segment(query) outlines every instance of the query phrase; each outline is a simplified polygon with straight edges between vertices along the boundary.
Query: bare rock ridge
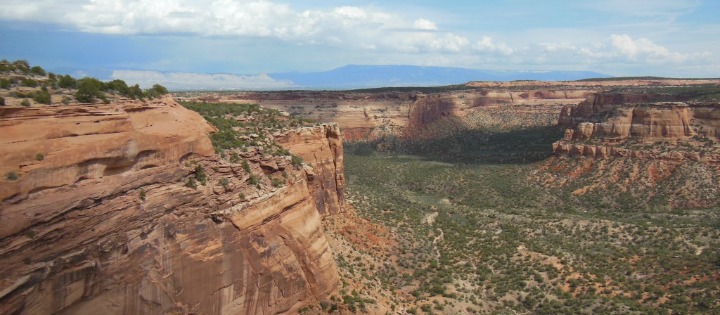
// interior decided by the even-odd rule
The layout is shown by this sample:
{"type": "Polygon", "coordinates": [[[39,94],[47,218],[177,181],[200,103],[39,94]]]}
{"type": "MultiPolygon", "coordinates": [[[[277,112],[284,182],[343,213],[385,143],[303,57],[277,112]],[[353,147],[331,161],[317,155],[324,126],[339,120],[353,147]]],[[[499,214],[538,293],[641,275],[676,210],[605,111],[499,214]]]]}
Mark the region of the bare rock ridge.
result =
{"type": "Polygon", "coordinates": [[[266,155],[252,149],[240,155],[249,162],[251,173],[216,156],[207,134],[214,129],[202,117],[167,98],[149,102],[130,102],[93,106],[22,108],[0,108],[0,169],[0,266],[0,314],[150,314],[173,313],[219,314],[257,314],[294,313],[301,307],[326,298],[337,289],[339,279],[333,256],[321,226],[321,215],[340,212],[344,191],[341,133],[335,124],[298,130],[282,136],[290,151],[306,160],[305,167],[294,168],[287,157],[266,155]],[[282,171],[286,177],[284,185],[250,184],[252,173],[278,177],[282,171]],[[202,179],[194,189],[190,177],[202,179]]]}

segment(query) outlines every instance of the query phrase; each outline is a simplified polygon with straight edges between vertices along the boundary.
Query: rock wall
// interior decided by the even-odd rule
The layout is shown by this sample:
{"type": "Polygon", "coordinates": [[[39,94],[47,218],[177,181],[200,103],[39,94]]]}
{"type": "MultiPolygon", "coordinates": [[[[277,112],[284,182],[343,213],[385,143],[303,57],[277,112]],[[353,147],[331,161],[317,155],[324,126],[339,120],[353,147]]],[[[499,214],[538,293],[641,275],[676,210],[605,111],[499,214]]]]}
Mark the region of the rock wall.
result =
{"type": "Polygon", "coordinates": [[[596,90],[557,90],[534,86],[510,90],[501,87],[492,89],[472,89],[447,92],[395,91],[388,92],[320,91],[245,92],[233,94],[200,94],[182,98],[189,100],[205,100],[219,102],[246,103],[257,103],[264,107],[281,110],[302,117],[322,122],[337,123],[343,127],[344,140],[368,140],[387,135],[414,137],[427,126],[444,117],[466,117],[480,111],[492,112],[498,109],[505,110],[509,107],[514,107],[519,114],[549,113],[557,116],[563,105],[576,104],[596,90]]]}
{"type": "Polygon", "coordinates": [[[616,108],[621,107],[626,104],[652,103],[663,102],[679,102],[687,100],[687,97],[677,95],[663,94],[639,93],[615,93],[610,92],[606,93],[597,93],[590,95],[580,103],[564,106],[560,113],[559,124],[566,126],[573,126],[581,122],[592,121],[598,122],[603,120],[606,116],[601,114],[610,112],[616,108]]]}
{"type": "Polygon", "coordinates": [[[592,96],[575,106],[565,107],[558,122],[567,126],[564,138],[553,144],[553,151],[558,155],[584,156],[601,158],[620,157],[673,161],[697,161],[712,165],[720,165],[720,154],[715,143],[720,141],[717,130],[720,125],[720,104],[712,102],[666,102],[626,103],[640,100],[675,99],[679,97],[668,95],[624,94],[611,93],[592,96]]]}
{"type": "Polygon", "coordinates": [[[686,103],[657,103],[650,105],[632,105],[621,108],[616,108],[606,120],[601,122],[580,122],[573,133],[573,139],[584,140],[594,138],[601,138],[622,139],[630,137],[647,138],[685,138],[695,135],[690,124],[694,114],[692,110],[686,103]]]}
{"type": "Polygon", "coordinates": [[[343,165],[343,138],[338,124],[323,124],[317,127],[303,128],[286,133],[275,138],[276,141],[309,164],[306,170],[308,177],[309,185],[315,204],[321,215],[334,214],[340,212],[345,201],[345,182],[343,165]]]}
{"type": "MultiPolygon", "coordinates": [[[[321,226],[321,217],[308,181],[312,173],[292,166],[284,157],[266,156],[255,150],[244,152],[242,157],[250,162],[251,173],[266,176],[286,176],[285,185],[250,184],[250,174],[240,165],[218,159],[206,134],[214,129],[197,114],[185,109],[169,98],[147,103],[133,102],[100,106],[85,106],[0,109],[0,166],[3,176],[0,182],[0,291],[0,314],[151,314],[174,313],[218,314],[260,314],[293,313],[303,306],[328,297],[338,286],[338,276],[334,260],[321,226]],[[197,175],[198,169],[203,170],[205,183],[195,188],[188,187],[189,177],[197,175]],[[277,169],[262,167],[269,164],[277,165],[277,169]],[[11,180],[10,171],[19,178],[11,180]]],[[[342,150],[336,148],[335,169],[342,171],[342,150]]],[[[314,138],[312,133],[305,138],[309,146],[314,141],[329,145],[331,140],[314,138]]],[[[342,200],[342,188],[336,184],[337,200],[342,200]]]]}

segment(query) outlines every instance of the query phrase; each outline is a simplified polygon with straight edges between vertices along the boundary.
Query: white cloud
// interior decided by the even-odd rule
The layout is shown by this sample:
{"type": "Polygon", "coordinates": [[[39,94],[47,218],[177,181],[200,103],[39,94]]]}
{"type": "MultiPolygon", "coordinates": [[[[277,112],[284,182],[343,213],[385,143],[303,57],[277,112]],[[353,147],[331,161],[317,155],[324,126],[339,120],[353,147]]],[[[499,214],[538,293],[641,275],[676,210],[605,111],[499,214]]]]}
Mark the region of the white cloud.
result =
{"type": "Polygon", "coordinates": [[[426,19],[418,19],[414,21],[414,28],[420,30],[436,30],[438,29],[435,23],[426,19]]]}
{"type": "Polygon", "coordinates": [[[247,89],[277,89],[290,88],[294,86],[292,82],[285,80],[275,80],[265,74],[243,76],[239,75],[225,74],[208,74],[176,72],[168,73],[153,71],[121,70],[114,70],[111,76],[112,79],[119,79],[129,82],[136,83],[145,88],[146,88],[158,83],[172,90],[205,89],[231,90],[236,89],[242,90],[247,89]]]}
{"type": "Polygon", "coordinates": [[[568,43],[538,43],[533,51],[541,55],[546,58],[550,57],[557,60],[565,59],[567,62],[582,61],[586,63],[609,61],[623,63],[652,64],[678,64],[690,62],[704,61],[712,55],[706,51],[688,53],[684,53],[673,51],[646,38],[633,38],[626,34],[612,34],[606,40],[586,45],[580,45],[568,43]]]}
{"type": "Polygon", "coordinates": [[[320,44],[376,50],[457,52],[466,46],[464,37],[449,32],[440,32],[435,22],[424,18],[411,19],[402,15],[367,7],[345,6],[308,10],[299,10],[287,4],[264,0],[216,0],[212,1],[188,0],[100,0],[46,1],[7,0],[0,9],[0,20],[18,20],[60,24],[65,27],[91,33],[132,35],[137,34],[180,34],[198,36],[227,37],[259,37],[272,38],[301,43],[320,44]],[[418,31],[434,31],[426,34],[411,34],[418,31]]]}
{"type": "Polygon", "coordinates": [[[491,37],[487,36],[483,36],[481,40],[475,43],[473,46],[474,49],[479,52],[483,52],[498,53],[504,55],[508,55],[513,54],[514,50],[504,43],[495,43],[491,37]]]}

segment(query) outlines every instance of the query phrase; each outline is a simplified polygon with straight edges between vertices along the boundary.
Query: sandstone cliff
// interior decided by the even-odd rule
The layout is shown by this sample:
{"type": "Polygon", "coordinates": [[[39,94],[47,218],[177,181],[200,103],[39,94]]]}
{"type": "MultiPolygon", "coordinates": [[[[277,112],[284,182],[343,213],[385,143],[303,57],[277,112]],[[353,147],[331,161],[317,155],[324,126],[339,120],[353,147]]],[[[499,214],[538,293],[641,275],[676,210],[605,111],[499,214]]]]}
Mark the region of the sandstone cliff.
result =
{"type": "Polygon", "coordinates": [[[559,119],[559,124],[567,126],[564,138],[553,145],[555,153],[604,157],[611,156],[630,156],[656,158],[661,148],[660,143],[664,143],[676,145],[680,143],[688,144],[679,150],[662,150],[669,151],[661,156],[685,157],[693,160],[708,159],[714,163],[716,158],[711,144],[720,140],[718,136],[718,127],[720,123],[720,104],[709,102],[670,102],[624,103],[628,100],[664,99],[677,98],[673,96],[643,95],[623,95],[615,94],[609,96],[594,96],[576,106],[564,108],[559,119]],[[704,150],[689,150],[695,147],[707,148],[704,150]],[[651,143],[656,146],[647,146],[651,143]]]}
{"type": "Polygon", "coordinates": [[[553,144],[554,157],[543,163],[533,176],[546,186],[572,187],[574,195],[604,192],[605,196],[620,194],[628,195],[630,199],[649,200],[680,208],[717,206],[720,202],[717,182],[720,178],[720,139],[717,134],[720,121],[720,104],[715,102],[679,101],[687,96],[669,94],[613,93],[599,93],[576,105],[565,107],[558,122],[567,127],[564,138],[553,144]]]}
{"type": "Polygon", "coordinates": [[[311,165],[305,170],[308,176],[309,184],[315,204],[321,215],[340,213],[344,200],[345,182],[343,164],[343,139],[338,124],[324,124],[316,127],[308,127],[288,132],[275,138],[276,141],[311,165]]]}
{"type": "MultiPolygon", "coordinates": [[[[240,164],[228,162],[216,156],[207,135],[213,128],[199,116],[167,98],[152,102],[131,102],[97,106],[22,108],[0,108],[0,166],[3,176],[0,189],[0,314],[150,314],[173,313],[218,314],[270,314],[296,311],[301,307],[327,297],[337,289],[338,277],[332,254],[321,226],[321,213],[336,213],[343,196],[342,172],[342,148],[335,144],[341,141],[338,127],[327,126],[325,133],[301,130],[306,149],[333,153],[313,159],[305,156],[309,171],[294,167],[287,157],[266,155],[252,148],[242,153],[242,159],[249,161],[250,173],[240,164]],[[284,177],[284,185],[269,185],[269,179],[284,177]],[[326,184],[327,178],[336,178],[332,190],[326,184]],[[319,201],[317,187],[326,187],[319,201]]],[[[300,151],[295,154],[307,156],[310,152],[300,151]]]]}

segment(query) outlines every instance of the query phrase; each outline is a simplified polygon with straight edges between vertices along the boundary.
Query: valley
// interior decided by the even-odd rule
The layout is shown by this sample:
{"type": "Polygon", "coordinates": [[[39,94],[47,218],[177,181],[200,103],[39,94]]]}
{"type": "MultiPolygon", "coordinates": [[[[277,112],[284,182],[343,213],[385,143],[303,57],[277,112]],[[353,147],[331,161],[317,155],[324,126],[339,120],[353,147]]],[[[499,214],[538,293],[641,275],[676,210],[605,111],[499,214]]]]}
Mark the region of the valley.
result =
{"type": "Polygon", "coordinates": [[[166,96],[161,85],[144,90],[86,79],[61,87],[62,76],[43,74],[22,63],[6,64],[0,111],[0,240],[1,244],[0,312],[11,314],[161,314],[452,314],[665,313],[692,314],[717,312],[720,288],[720,81],[714,80],[636,79],[559,82],[472,82],[464,85],[424,88],[390,88],[348,91],[178,92],[166,96]],[[77,87],[91,83],[88,95],[77,87]]]}
{"type": "MultiPolygon", "coordinates": [[[[344,215],[325,218],[328,234],[340,273],[340,304],[352,312],[383,314],[512,314],[605,313],[639,314],[658,313],[711,313],[718,308],[720,214],[717,122],[720,114],[718,81],[666,80],[608,80],[593,82],[473,83],[445,88],[385,89],[378,91],[316,92],[210,93],[199,96],[221,102],[257,102],[301,117],[338,122],[349,127],[344,150],[348,208],[344,215]]],[[[332,308],[320,305],[313,310],[321,313],[332,308]]]]}

